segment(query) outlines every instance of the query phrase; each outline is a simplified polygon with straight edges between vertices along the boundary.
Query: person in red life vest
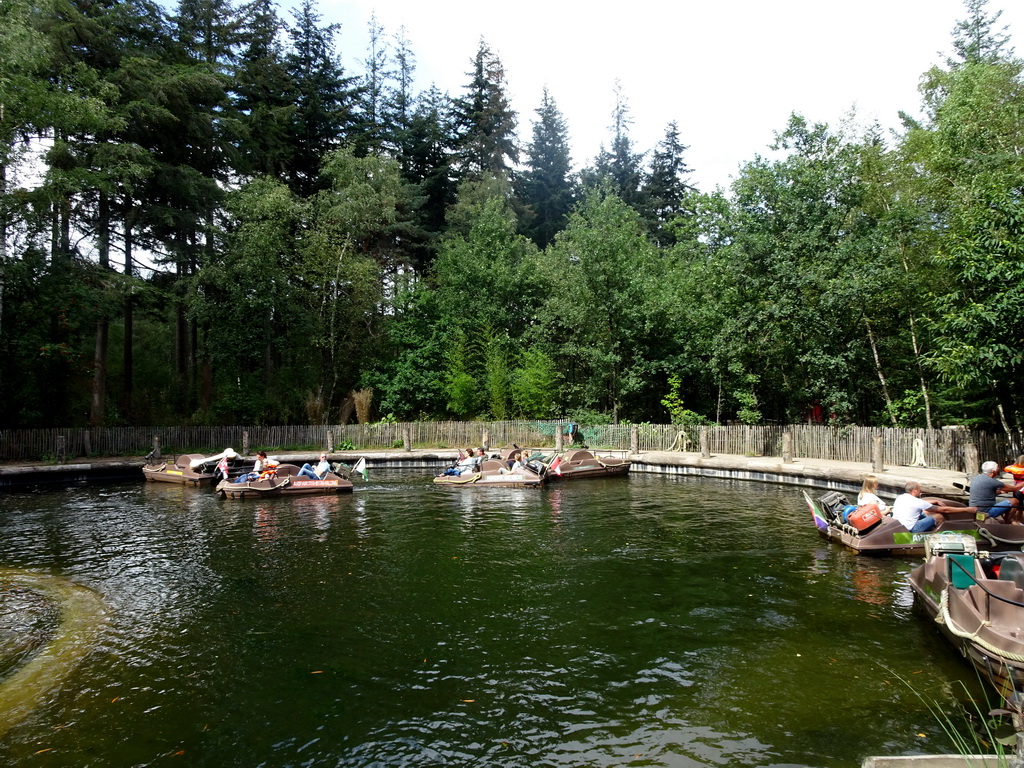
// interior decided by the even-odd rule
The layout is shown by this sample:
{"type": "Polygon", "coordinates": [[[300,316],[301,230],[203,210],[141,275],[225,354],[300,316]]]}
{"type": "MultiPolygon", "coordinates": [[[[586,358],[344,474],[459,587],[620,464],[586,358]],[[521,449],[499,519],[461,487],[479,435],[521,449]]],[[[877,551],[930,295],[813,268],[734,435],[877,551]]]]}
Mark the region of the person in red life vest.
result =
{"type": "MultiPolygon", "coordinates": [[[[1009,474],[1013,477],[1014,483],[1017,484],[1024,482],[1024,454],[1018,455],[1014,463],[1005,467],[1003,471],[1009,474]]],[[[1024,491],[1014,491],[1012,494],[1018,503],[1018,508],[1024,507],[1024,491]]]]}

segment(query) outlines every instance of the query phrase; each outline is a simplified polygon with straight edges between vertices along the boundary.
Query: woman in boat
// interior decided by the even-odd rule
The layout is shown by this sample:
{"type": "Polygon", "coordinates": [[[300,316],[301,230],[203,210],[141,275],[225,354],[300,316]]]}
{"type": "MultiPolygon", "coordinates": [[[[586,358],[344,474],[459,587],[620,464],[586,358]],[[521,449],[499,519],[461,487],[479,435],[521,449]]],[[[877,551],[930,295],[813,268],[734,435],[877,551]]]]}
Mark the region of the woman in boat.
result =
{"type": "Polygon", "coordinates": [[[879,511],[883,516],[891,514],[891,511],[885,503],[877,496],[878,480],[876,476],[872,474],[866,474],[863,481],[862,488],[857,498],[857,506],[859,507],[873,503],[877,505],[879,511]]]}
{"type": "Polygon", "coordinates": [[[305,476],[317,480],[322,480],[330,470],[330,465],[327,459],[326,453],[321,453],[319,462],[315,468],[305,462],[298,472],[298,476],[305,476]]]}
{"type": "Polygon", "coordinates": [[[259,479],[261,474],[264,470],[268,462],[266,451],[257,451],[257,457],[252,472],[241,475],[233,482],[237,484],[259,479]]]}

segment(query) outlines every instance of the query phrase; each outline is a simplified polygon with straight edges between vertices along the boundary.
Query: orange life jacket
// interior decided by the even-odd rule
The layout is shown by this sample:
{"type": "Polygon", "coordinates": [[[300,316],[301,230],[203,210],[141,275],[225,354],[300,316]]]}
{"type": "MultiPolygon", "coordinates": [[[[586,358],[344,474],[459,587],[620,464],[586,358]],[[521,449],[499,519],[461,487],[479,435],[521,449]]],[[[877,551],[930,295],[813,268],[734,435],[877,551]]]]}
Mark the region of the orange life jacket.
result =
{"type": "Polygon", "coordinates": [[[1024,466],[1015,464],[1014,464],[1004,467],[1004,472],[1011,474],[1017,482],[1024,480],[1024,466]]]}

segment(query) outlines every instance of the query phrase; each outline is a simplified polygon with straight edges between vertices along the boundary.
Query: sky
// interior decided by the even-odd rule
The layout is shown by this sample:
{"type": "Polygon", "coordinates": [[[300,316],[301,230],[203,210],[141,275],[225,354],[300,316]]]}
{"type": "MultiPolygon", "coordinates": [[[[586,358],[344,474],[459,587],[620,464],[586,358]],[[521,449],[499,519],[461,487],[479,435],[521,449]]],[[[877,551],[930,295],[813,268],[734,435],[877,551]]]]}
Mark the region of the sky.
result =
{"type": "MultiPolygon", "coordinates": [[[[518,114],[520,139],[528,141],[545,86],[566,119],[576,169],[588,164],[603,146],[610,146],[615,83],[619,82],[633,120],[630,132],[636,151],[650,152],[664,136],[668,122],[677,121],[693,183],[704,192],[727,186],[742,164],[769,153],[774,134],[784,128],[792,112],[836,127],[853,113],[857,124],[899,128],[899,111],[920,114],[919,79],[932,65],[942,65],[950,53],[953,27],[966,14],[962,0],[714,0],[635,0],[620,4],[583,3],[578,0],[517,0],[513,4],[464,0],[323,0],[317,5],[325,23],[340,23],[339,49],[348,74],[364,72],[370,20],[374,15],[389,39],[402,27],[416,57],[418,89],[434,84],[454,97],[462,93],[481,38],[503,62],[510,102],[518,114]]],[[[1003,11],[996,28],[1005,26],[1018,53],[1024,56],[1024,1],[989,0],[988,13],[1003,11]]]]}

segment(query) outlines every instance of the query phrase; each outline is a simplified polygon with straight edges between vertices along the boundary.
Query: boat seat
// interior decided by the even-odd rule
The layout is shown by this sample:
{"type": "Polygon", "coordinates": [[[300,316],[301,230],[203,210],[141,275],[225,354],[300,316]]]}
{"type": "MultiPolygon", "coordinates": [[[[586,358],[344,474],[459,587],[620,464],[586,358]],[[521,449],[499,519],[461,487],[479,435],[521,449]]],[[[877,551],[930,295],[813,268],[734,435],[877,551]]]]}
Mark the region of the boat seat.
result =
{"type": "Polygon", "coordinates": [[[502,461],[494,459],[490,459],[483,462],[482,466],[480,467],[481,471],[498,471],[503,468],[507,468],[507,464],[502,461]]]}
{"type": "Polygon", "coordinates": [[[1001,560],[999,575],[999,580],[1004,581],[1013,581],[1019,588],[1024,589],[1024,553],[1009,553],[1001,560]]]}

